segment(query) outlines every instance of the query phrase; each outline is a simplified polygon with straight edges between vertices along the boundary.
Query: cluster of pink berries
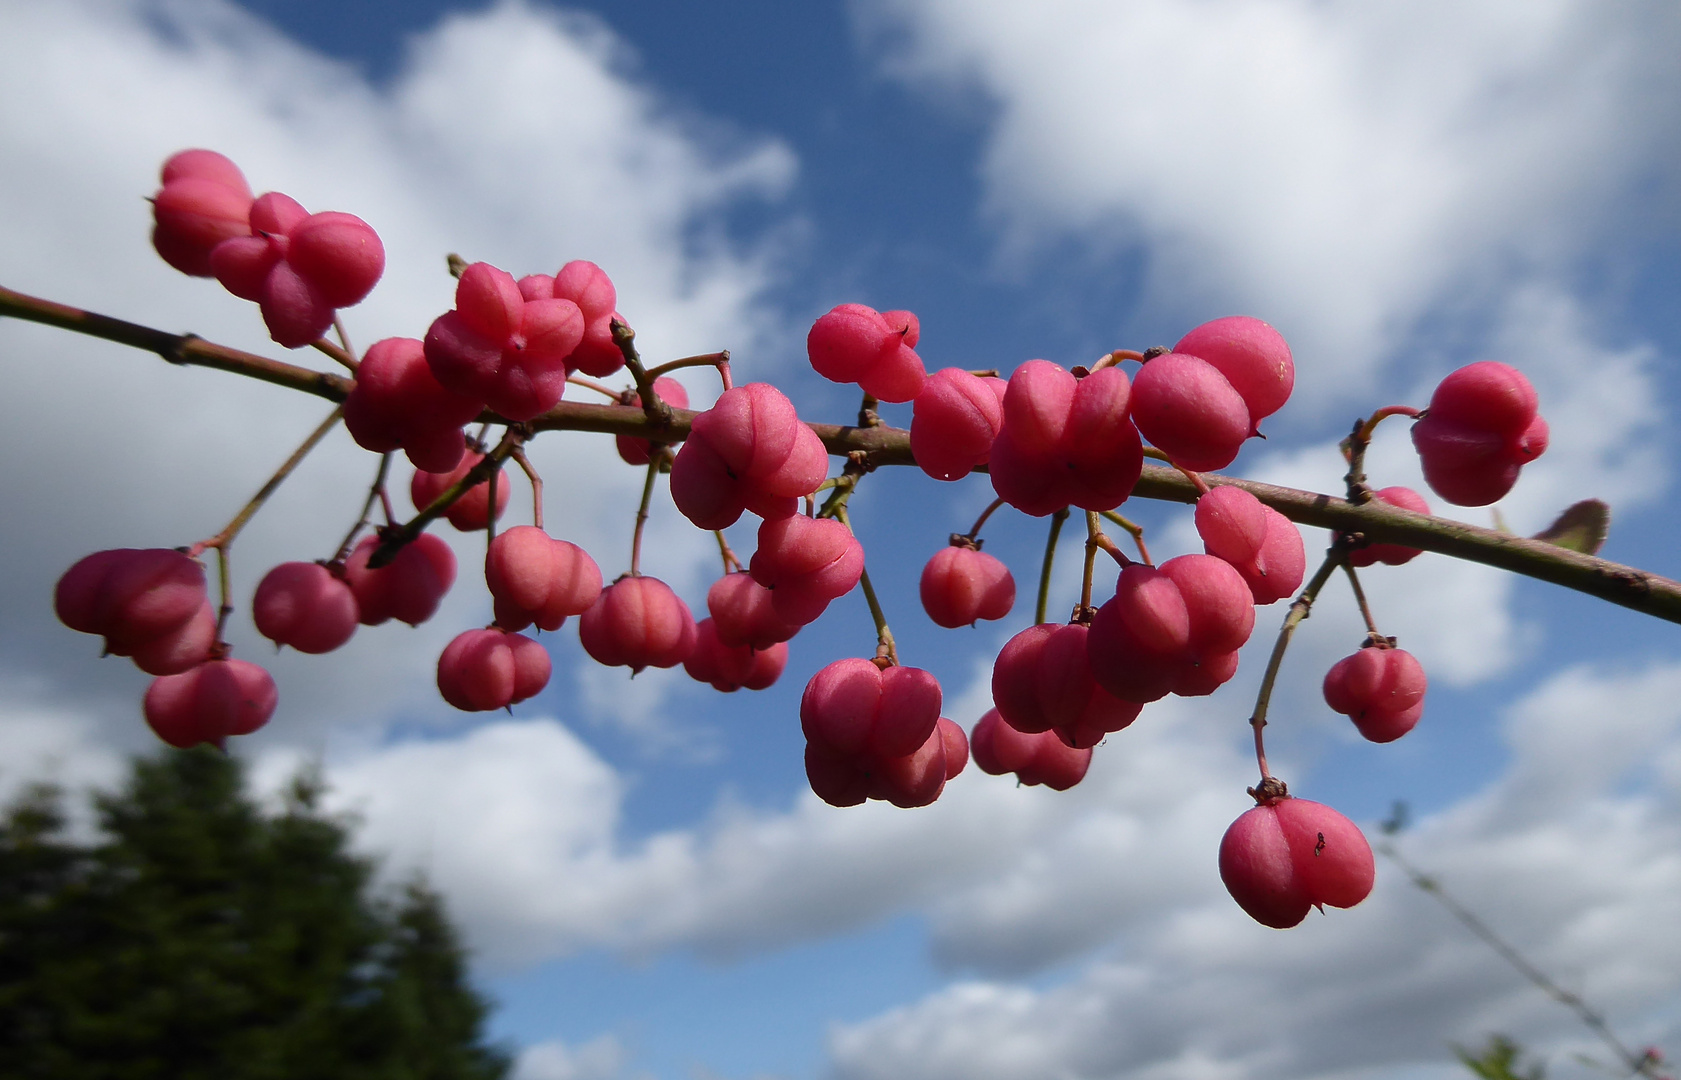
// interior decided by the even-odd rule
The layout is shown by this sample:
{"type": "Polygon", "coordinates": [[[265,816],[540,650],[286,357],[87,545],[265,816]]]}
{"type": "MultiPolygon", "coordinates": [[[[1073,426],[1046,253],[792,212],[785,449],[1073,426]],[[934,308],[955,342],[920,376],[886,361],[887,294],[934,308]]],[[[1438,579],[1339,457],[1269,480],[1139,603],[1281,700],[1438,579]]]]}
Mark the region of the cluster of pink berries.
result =
{"type": "MultiPolygon", "coordinates": [[[[1293,391],[1294,360],[1281,334],[1261,321],[1237,315],[1198,325],[1171,349],[1112,353],[1086,368],[1029,360],[1004,377],[952,367],[926,373],[916,315],[844,303],[816,319],[806,342],[815,372],[864,391],[867,420],[874,402],[913,403],[909,440],[917,464],[932,478],[954,482],[983,467],[1001,503],[1034,517],[1086,510],[1092,539],[1121,565],[1111,597],[1077,606],[1068,622],[1033,625],[1007,641],[992,667],[993,706],[968,734],[942,714],[942,688],[929,672],[901,664],[865,576],[865,555],[846,518],[846,497],[870,465],[861,459],[831,480],[828,449],[783,393],[765,382],[731,386],[691,420],[681,447],[621,434],[617,451],[625,462],[669,475],[673,504],[700,529],[722,530],[754,514],[758,545],[744,567],[729,550],[701,621],[666,583],[632,570],[608,585],[590,554],[532,524],[493,532],[511,496],[500,462],[462,430],[475,420],[509,424],[513,448],[575,382],[636,406],[650,390],[668,407],[689,405],[680,383],[641,369],[610,278],[594,263],[578,260],[523,279],[483,262],[460,271],[454,308],[433,320],[423,339],[389,337],[345,362],[356,370],[343,418],[358,444],[379,454],[403,450],[417,469],[409,489],[417,511],[436,506],[456,529],[492,532],[484,566],[494,620],[454,637],[437,662],[440,695],[463,711],[503,709],[542,692],[552,673],[548,651],[524,631],[555,631],[575,615],[584,651],[606,666],[675,668],[723,692],[772,686],[787,667],[789,640],[863,580],[879,625],[876,656],[833,661],[809,678],[800,707],[808,779],[817,796],[840,807],[876,798],[906,807],[930,804],[973,755],[980,770],[1063,791],[1084,779],[1096,745],[1164,696],[1206,696],[1232,678],[1261,606],[1296,595],[1307,569],[1298,528],[1243,487],[1199,474],[1226,467],[1293,391]],[[1097,527],[1129,498],[1142,472],[1146,442],[1198,485],[1194,521],[1204,552],[1130,560],[1097,527]],[[638,389],[619,392],[592,382],[628,366],[638,389]],[[820,513],[814,496],[834,488],[820,513]]],[[[383,272],[384,250],[372,228],[346,213],[313,214],[278,192],[254,198],[237,166],[213,151],[187,150],[168,159],[154,203],[154,245],[169,264],[257,302],[273,339],[289,348],[317,342],[341,309],[363,299],[383,272]]],[[[260,666],[230,659],[197,555],[231,540],[231,532],[183,550],[101,551],[74,564],[57,585],[58,616],[156,677],[144,700],[145,719],[172,746],[216,742],[260,728],[276,706],[274,682],[260,666]]],[[[317,654],[341,647],[361,625],[429,620],[457,575],[452,549],[435,535],[398,528],[386,500],[387,525],[321,562],[286,562],[263,577],[250,607],[258,630],[278,644],[317,654]]],[[[1371,848],[1348,819],[1264,776],[1255,805],[1229,828],[1220,851],[1221,875],[1240,906],[1268,926],[1294,926],[1313,905],[1352,906],[1372,888],[1371,848]]],[[[1484,361],[1448,375],[1423,413],[1397,405],[1374,416],[1408,414],[1428,484],[1451,503],[1480,506],[1501,498],[1548,442],[1532,386],[1512,367],[1484,361]]],[[[1376,632],[1324,677],[1324,700],[1372,741],[1389,742],[1411,730],[1421,715],[1427,680],[1418,661],[1376,632]]],[[[929,559],[919,582],[922,605],[935,624],[953,628],[1007,617],[1017,594],[1009,567],[981,550],[980,523],[929,559]]],[[[1339,536],[1332,553],[1350,568],[1407,562],[1418,549],[1339,536]]],[[[1426,503],[1408,488],[1350,492],[1424,515],[1426,503]]]]}

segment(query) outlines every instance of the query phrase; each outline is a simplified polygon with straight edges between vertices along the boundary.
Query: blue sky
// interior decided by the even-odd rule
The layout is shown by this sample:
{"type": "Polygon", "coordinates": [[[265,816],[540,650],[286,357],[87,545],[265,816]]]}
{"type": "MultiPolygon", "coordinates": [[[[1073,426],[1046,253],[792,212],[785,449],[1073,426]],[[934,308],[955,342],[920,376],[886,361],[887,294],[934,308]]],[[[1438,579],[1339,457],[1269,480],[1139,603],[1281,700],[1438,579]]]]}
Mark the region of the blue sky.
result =
{"type": "MultiPolygon", "coordinates": [[[[1242,311],[1277,324],[1297,350],[1298,394],[1232,471],[1323,491],[1338,486],[1336,442],[1353,416],[1389,402],[1422,403],[1441,374],[1475,358],[1517,363],[1538,385],[1555,443],[1500,509],[1523,532],[1591,494],[1615,507],[1609,557],[1673,575],[1676,361],[1681,352],[1679,17],[1664,3],[1317,4],[1303,0],[1140,0],[1124,3],[862,0],[849,4],[347,4],[0,0],[1,283],[22,290],[272,353],[246,304],[166,270],[145,245],[145,203],[162,158],[190,144],[228,152],[257,187],[366,217],[388,243],[388,278],[347,320],[356,341],[419,333],[450,301],[441,255],[453,249],[524,274],[591,257],[610,272],[650,357],[732,348],[739,377],[777,381],[810,418],[842,419],[857,402],[804,365],[803,335],[813,316],[842,301],[917,311],[930,367],[1083,362],[1110,348],[1169,344],[1198,321],[1242,311]]],[[[476,976],[502,1003],[494,1029],[522,1049],[521,1080],[722,1077],[1430,1078],[1458,1075],[1447,1048],[1501,1030],[1534,1045],[1567,1078],[1584,1033],[1384,865],[1372,900],[1283,934],[1255,926],[1228,900],[1213,869],[1220,830],[1247,805],[1247,711],[1281,608],[1263,608],[1237,680],[1210,700],[1162,702],[1100,749],[1090,779],[1064,796],[966,772],[931,809],[831,809],[806,791],[796,710],[803,681],[829,658],[868,653],[873,632],[856,595],[799,636],[782,683],[760,695],[703,693],[678,672],[625,678],[587,663],[569,626],[552,637],[552,688],[505,717],[454,714],[429,689],[437,649],[489,608],[468,574],[432,625],[366,632],[330,659],[276,658],[282,711],[242,752],[267,786],[316,759],[394,877],[421,869],[444,891],[476,950],[476,976]]],[[[1274,766],[1299,791],[1370,825],[1405,798],[1418,815],[1406,849],[1636,1042],[1681,1043],[1681,649],[1670,626],[1542,585],[1429,556],[1367,579],[1381,625],[1421,657],[1433,680],[1425,721],[1399,744],[1366,745],[1318,699],[1319,678],[1360,639],[1346,589],[1334,584],[1289,656],[1268,740],[1274,766]]],[[[0,521],[0,727],[11,750],[0,787],[47,775],[75,784],[108,782],[148,739],[135,714],[144,678],[52,622],[44,598],[62,567],[93,548],[183,543],[213,532],[324,410],[274,391],[32,327],[0,324],[11,389],[0,402],[0,438],[14,463],[50,444],[49,467],[7,470],[5,505],[54,508],[0,521]]],[[[896,469],[871,476],[852,507],[905,658],[942,678],[949,716],[969,727],[985,708],[989,658],[1030,616],[1025,601],[1003,625],[939,632],[914,601],[920,564],[991,498],[983,477],[952,486],[896,469]]],[[[552,531],[587,546],[610,577],[624,569],[639,477],[595,437],[556,434],[535,444],[552,531]]],[[[335,544],[372,466],[343,438],[328,440],[239,543],[235,574],[247,591],[267,566],[335,544]]],[[[647,558],[698,609],[716,567],[715,548],[661,503],[647,558]]],[[[1044,523],[1000,513],[987,542],[1031,592],[1044,523]]],[[[1157,558],[1197,548],[1182,508],[1137,505],[1157,558]]],[[[1419,484],[1403,427],[1387,425],[1370,461],[1380,483],[1419,484]]],[[[1079,586],[1070,542],[1051,606],[1065,609],[1079,586]]],[[[240,655],[269,655],[242,625],[240,655]]]]}

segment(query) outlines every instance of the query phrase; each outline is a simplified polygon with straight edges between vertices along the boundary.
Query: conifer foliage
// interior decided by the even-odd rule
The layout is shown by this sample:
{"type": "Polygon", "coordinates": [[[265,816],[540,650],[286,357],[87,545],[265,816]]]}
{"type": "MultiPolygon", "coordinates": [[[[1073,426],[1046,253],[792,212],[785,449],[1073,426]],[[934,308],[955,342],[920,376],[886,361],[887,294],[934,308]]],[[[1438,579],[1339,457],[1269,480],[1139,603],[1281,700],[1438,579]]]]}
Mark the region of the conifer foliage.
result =
{"type": "Polygon", "coordinates": [[[214,1080],[302,1077],[392,1080],[497,1080],[508,1073],[508,1056],[483,1040],[487,1003],[466,984],[464,954],[437,895],[415,883],[394,899],[381,899],[370,889],[372,865],[348,852],[349,829],[319,807],[320,785],[304,777],[294,782],[281,812],[265,815],[244,790],[241,765],[212,749],[202,748],[136,762],[125,789],[96,799],[100,835],[86,842],[72,836],[58,792],[37,787],[0,816],[0,1074],[10,1077],[214,1080]]]}

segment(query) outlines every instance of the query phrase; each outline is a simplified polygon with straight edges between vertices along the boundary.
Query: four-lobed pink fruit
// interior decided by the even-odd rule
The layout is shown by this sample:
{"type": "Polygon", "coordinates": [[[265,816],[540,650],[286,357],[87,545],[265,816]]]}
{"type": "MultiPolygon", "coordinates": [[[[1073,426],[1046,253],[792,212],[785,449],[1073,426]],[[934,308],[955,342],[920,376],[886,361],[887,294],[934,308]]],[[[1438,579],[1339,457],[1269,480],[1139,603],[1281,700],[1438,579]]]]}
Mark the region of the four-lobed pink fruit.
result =
{"type": "Polygon", "coordinates": [[[228,737],[253,733],[269,721],[279,698],[272,677],[261,666],[237,659],[212,659],[200,663],[185,672],[159,677],[152,682],[143,699],[143,717],[156,734],[169,745],[183,749],[206,743],[221,747],[228,737]]]}
{"type": "Polygon", "coordinates": [[[816,519],[797,515],[763,522],[758,532],[758,547],[750,561],[750,573],[758,583],[771,591],[773,611],[785,622],[800,627],[818,619],[831,601],[849,592],[859,581],[865,564],[863,548],[845,525],[833,519],[816,519]]]}
{"type": "Polygon", "coordinates": [[[720,642],[728,646],[743,646],[761,650],[794,637],[800,629],[799,625],[788,622],[777,614],[772,591],[759,584],[747,571],[727,573],[715,582],[708,590],[707,605],[720,642]]]}
{"type": "Polygon", "coordinates": [[[1003,425],[1003,398],[1008,383],[996,377],[981,377],[959,368],[944,368],[930,376],[914,400],[910,437],[911,448],[918,466],[932,478],[951,482],[968,475],[975,467],[988,463],[993,443],[1003,425]]]}
{"type": "Polygon", "coordinates": [[[974,761],[981,770],[991,775],[1016,774],[1019,783],[1028,786],[1044,785],[1058,791],[1066,790],[1081,782],[1088,771],[1093,752],[1092,747],[1074,748],[1050,730],[1033,733],[1022,732],[1002,719],[995,707],[986,712],[970,734],[969,743],[974,761]]]}
{"type": "Polygon", "coordinates": [[[764,383],[751,383],[723,392],[712,407],[693,418],[689,437],[677,455],[671,470],[671,495],[678,509],[697,527],[711,531],[734,524],[745,510],[769,521],[795,514],[799,498],[812,494],[827,476],[828,454],[815,433],[799,420],[792,404],[777,388],[764,383]]]}
{"type": "Polygon", "coordinates": [[[260,582],[252,601],[253,620],[259,632],[280,646],[287,645],[307,654],[322,654],[338,648],[351,638],[359,622],[359,608],[353,592],[343,578],[321,564],[297,561],[280,564],[269,571],[260,582]]]}
{"type": "Polygon", "coordinates": [[[1374,880],[1374,859],[1370,846],[1357,826],[1332,808],[1319,803],[1287,796],[1264,802],[1241,815],[1226,831],[1219,849],[1220,875],[1230,894],[1249,915],[1266,926],[1285,929],[1299,924],[1313,906],[1353,907],[1369,896],[1374,880]]]}
{"type": "Polygon", "coordinates": [[[215,615],[207,596],[203,567],[194,559],[173,549],[114,549],[94,553],[78,561],[61,576],[55,588],[55,611],[61,622],[72,629],[102,636],[106,653],[132,658],[139,668],[155,676],[181,673],[206,659],[214,642],[215,615]]]}
{"type": "Polygon", "coordinates": [[[223,240],[250,235],[249,214],[254,198],[242,173],[232,161],[217,152],[201,149],[188,149],[171,156],[162,167],[162,186],[152,199],[154,220],[152,242],[158,253],[169,265],[187,274],[200,277],[213,277],[210,254],[223,240]]]}
{"type": "Polygon", "coordinates": [[[601,591],[594,604],[580,617],[579,636],[586,653],[605,666],[629,666],[635,675],[649,666],[669,668],[685,661],[696,645],[696,625],[688,606],[662,581],[654,577],[625,575],[601,591]]]}
{"type": "Polygon", "coordinates": [[[1305,548],[1299,531],[1292,522],[1243,489],[1221,484],[1199,497],[1194,514],[1195,525],[1208,554],[1228,562],[1249,585],[1254,603],[1264,605],[1289,597],[1301,586],[1306,569],[1305,548]]]}
{"type": "Polygon", "coordinates": [[[721,639],[714,620],[709,617],[696,624],[696,641],[693,649],[683,662],[686,673],[696,681],[708,683],[721,692],[732,692],[740,689],[761,690],[773,685],[786,667],[789,649],[785,642],[774,643],[762,649],[724,643],[721,639]]]}
{"type": "Polygon", "coordinates": [[[1262,321],[1240,315],[1207,322],[1189,332],[1170,352],[1147,360],[1133,382],[1132,414],[1140,432],[1178,466],[1195,471],[1215,470],[1232,463],[1247,438],[1259,434],[1259,421],[1283,405],[1293,388],[1293,359],[1281,335],[1262,321]]]}
{"type": "Polygon", "coordinates": [[[1207,695],[1233,676],[1237,667],[1237,651],[1247,640],[1254,624],[1253,596],[1239,573],[1223,560],[1207,555],[1188,554],[1169,560],[1157,568],[1135,563],[1121,570],[1114,597],[1099,608],[1086,641],[1092,673],[1099,684],[1120,699],[1145,703],[1173,693],[1183,696],[1207,695]]]}
{"type": "Polygon", "coordinates": [[[378,454],[403,449],[416,468],[436,473],[447,473],[458,465],[466,449],[461,427],[480,413],[483,403],[443,388],[426,364],[422,342],[409,338],[386,338],[368,347],[360,363],[352,389],[344,404],[345,426],[359,445],[378,454]]]}
{"type": "Polygon", "coordinates": [[[1117,367],[1106,367],[1077,380],[1071,372],[1044,360],[1030,360],[1012,372],[1003,400],[1003,426],[992,445],[988,466],[996,494],[1024,513],[1041,517],[1069,505],[1092,511],[1112,510],[1126,500],[1141,474],[1143,455],[1138,432],[1128,417],[1131,389],[1126,374],[1117,367]]]}
{"type": "Polygon", "coordinates": [[[521,634],[492,627],[466,631],[455,638],[444,648],[437,665],[437,685],[441,695],[450,704],[463,711],[487,711],[504,708],[535,696],[547,685],[551,671],[550,657],[542,646],[521,634]]]}
{"type": "Polygon", "coordinates": [[[935,624],[947,628],[973,625],[978,620],[996,620],[1008,615],[1014,604],[1016,589],[1013,577],[1005,564],[968,543],[950,545],[936,553],[925,565],[920,578],[919,591],[924,609],[935,624]]]}
{"type": "Polygon", "coordinates": [[[808,333],[808,356],[813,368],[825,378],[842,383],[857,383],[864,391],[882,401],[898,403],[915,399],[924,387],[926,369],[914,349],[919,339],[919,323],[913,313],[902,311],[880,313],[862,304],[841,304],[817,319],[808,333]]]}
{"type": "Polygon", "coordinates": [[[502,417],[518,422],[530,420],[553,407],[563,396],[568,373],[567,360],[582,341],[586,320],[575,302],[559,297],[528,299],[511,275],[487,263],[473,263],[463,271],[456,287],[456,308],[433,321],[422,344],[428,364],[440,384],[458,395],[483,402],[502,417]]]}
{"type": "Polygon", "coordinates": [[[489,546],[486,558],[486,583],[492,595],[496,626],[509,631],[519,631],[534,624],[544,631],[558,630],[568,616],[581,615],[594,604],[604,585],[598,565],[581,547],[552,537],[536,526],[516,526],[497,535],[489,546]]]}
{"type": "Polygon", "coordinates": [[[1422,667],[1411,654],[1399,648],[1370,645],[1339,661],[1329,670],[1323,682],[1323,694],[1332,711],[1348,715],[1365,739],[1380,743],[1393,741],[1413,729],[1422,714],[1428,679],[1422,667]]]}
{"type": "Polygon", "coordinates": [[[1118,698],[1095,681],[1088,657],[1088,627],[1080,623],[1061,625],[1046,622],[1023,630],[1008,641],[995,661],[991,682],[993,701],[1002,720],[1018,731],[1031,734],[1049,731],[1072,748],[1088,748],[1131,724],[1141,712],[1142,704],[1118,698]]]}
{"type": "Polygon", "coordinates": [[[360,622],[365,625],[378,625],[393,618],[415,627],[431,618],[456,578],[455,556],[447,543],[431,533],[423,533],[399,550],[389,565],[372,570],[367,563],[382,541],[378,536],[365,537],[345,561],[345,580],[356,597],[360,622]]]}
{"type": "Polygon", "coordinates": [[[1483,360],[1452,372],[1436,387],[1426,412],[1412,427],[1412,438],[1430,487],[1451,504],[1480,507],[1500,500],[1515,483],[1523,466],[1541,455],[1548,445],[1549,433],[1545,420],[1539,416],[1537,395],[1525,375],[1507,364],[1483,360]]]}

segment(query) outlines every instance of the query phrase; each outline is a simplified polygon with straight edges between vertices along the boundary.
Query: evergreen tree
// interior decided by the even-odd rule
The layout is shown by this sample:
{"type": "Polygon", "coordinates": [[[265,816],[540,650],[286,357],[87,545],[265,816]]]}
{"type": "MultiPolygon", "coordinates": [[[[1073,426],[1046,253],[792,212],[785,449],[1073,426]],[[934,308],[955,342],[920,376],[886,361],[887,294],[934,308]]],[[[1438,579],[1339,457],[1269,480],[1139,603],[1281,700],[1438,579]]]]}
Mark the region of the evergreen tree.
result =
{"type": "Polygon", "coordinates": [[[372,896],[370,863],[349,853],[347,826],[319,809],[320,785],[306,777],[293,783],[282,812],[265,816],[245,793],[243,772],[237,761],[205,748],[137,761],[125,791],[96,799],[101,836],[90,844],[70,838],[58,793],[46,788],[31,790],[0,818],[0,1076],[60,1080],[279,1080],[350,1077],[369,1080],[496,1080],[507,1073],[508,1057],[482,1040],[487,1005],[467,984],[461,947],[435,893],[413,883],[394,902],[372,896]]]}

